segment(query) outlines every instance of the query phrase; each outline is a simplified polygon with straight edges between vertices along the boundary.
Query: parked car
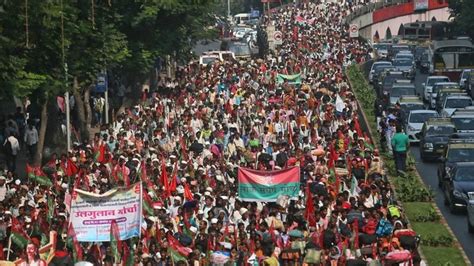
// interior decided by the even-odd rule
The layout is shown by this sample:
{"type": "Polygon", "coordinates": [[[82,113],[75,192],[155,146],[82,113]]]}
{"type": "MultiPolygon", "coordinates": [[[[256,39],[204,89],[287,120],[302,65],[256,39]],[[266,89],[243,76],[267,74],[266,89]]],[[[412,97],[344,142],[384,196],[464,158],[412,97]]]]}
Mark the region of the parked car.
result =
{"type": "Polygon", "coordinates": [[[419,136],[419,134],[423,126],[423,125],[428,119],[438,117],[438,113],[436,111],[430,110],[414,110],[409,113],[409,114],[406,121],[405,130],[410,142],[411,143],[415,143],[420,141],[419,136]]]}
{"type": "Polygon", "coordinates": [[[420,157],[422,161],[439,159],[443,154],[448,142],[452,135],[456,131],[454,123],[448,118],[429,118],[423,125],[421,130],[419,134],[420,144],[420,157]]]}
{"type": "Polygon", "coordinates": [[[435,84],[439,82],[450,82],[449,78],[446,76],[428,76],[425,82],[423,84],[422,82],[423,90],[423,96],[425,101],[428,102],[429,100],[429,94],[431,93],[432,87],[435,84]]]}
{"type": "Polygon", "coordinates": [[[450,212],[454,213],[458,210],[464,209],[467,205],[469,200],[467,193],[474,192],[474,162],[458,162],[453,165],[450,171],[448,171],[443,181],[443,185],[442,186],[446,205],[449,206],[450,212]]]}

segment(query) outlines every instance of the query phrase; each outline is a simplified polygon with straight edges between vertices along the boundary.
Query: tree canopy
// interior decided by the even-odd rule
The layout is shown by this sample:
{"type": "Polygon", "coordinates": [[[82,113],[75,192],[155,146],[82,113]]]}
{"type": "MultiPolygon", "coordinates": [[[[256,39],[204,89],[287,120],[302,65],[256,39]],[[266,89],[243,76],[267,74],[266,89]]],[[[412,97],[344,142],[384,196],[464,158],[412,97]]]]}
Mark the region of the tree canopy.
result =
{"type": "Polygon", "coordinates": [[[451,10],[451,16],[453,19],[455,33],[459,35],[467,35],[474,39],[474,16],[472,16],[472,10],[474,10],[474,1],[468,0],[449,0],[449,7],[451,10]]]}
{"type": "Polygon", "coordinates": [[[6,93],[2,95],[28,96],[40,91],[46,98],[64,91],[69,86],[64,86],[65,74],[64,63],[67,63],[69,79],[78,78],[81,87],[87,87],[94,83],[98,73],[105,68],[112,69],[120,75],[144,79],[158,56],[173,55],[180,57],[187,56],[193,43],[202,36],[206,28],[213,23],[212,18],[208,13],[213,1],[207,0],[181,1],[169,0],[138,0],[134,1],[112,0],[96,0],[92,1],[76,0],[47,0],[39,1],[17,0],[7,0],[0,3],[0,42],[2,48],[0,56],[0,85],[6,93]]]}

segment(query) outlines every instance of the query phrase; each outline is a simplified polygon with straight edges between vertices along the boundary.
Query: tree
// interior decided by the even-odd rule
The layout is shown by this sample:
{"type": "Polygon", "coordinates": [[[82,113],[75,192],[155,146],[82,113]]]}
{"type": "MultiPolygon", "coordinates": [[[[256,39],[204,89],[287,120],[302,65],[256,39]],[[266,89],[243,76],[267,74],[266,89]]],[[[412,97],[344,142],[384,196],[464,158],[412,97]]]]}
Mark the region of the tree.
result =
{"type": "Polygon", "coordinates": [[[449,7],[451,10],[451,16],[454,20],[453,21],[455,34],[460,35],[467,35],[474,39],[474,17],[471,12],[474,8],[474,1],[464,0],[450,0],[449,3],[449,7]]]}
{"type": "Polygon", "coordinates": [[[127,1],[95,0],[91,1],[77,0],[44,0],[40,1],[18,0],[4,0],[0,5],[0,36],[0,85],[3,89],[1,97],[31,97],[33,104],[40,106],[40,139],[35,163],[40,164],[42,160],[42,153],[49,118],[56,111],[54,98],[63,94],[68,90],[74,94],[77,108],[78,125],[83,141],[87,141],[89,137],[91,114],[89,101],[90,90],[95,84],[97,75],[106,68],[122,77],[128,85],[141,83],[147,79],[157,57],[171,54],[177,59],[186,59],[194,42],[208,33],[208,27],[214,22],[210,13],[211,0],[178,1],[172,0],[145,0],[127,1]]]}

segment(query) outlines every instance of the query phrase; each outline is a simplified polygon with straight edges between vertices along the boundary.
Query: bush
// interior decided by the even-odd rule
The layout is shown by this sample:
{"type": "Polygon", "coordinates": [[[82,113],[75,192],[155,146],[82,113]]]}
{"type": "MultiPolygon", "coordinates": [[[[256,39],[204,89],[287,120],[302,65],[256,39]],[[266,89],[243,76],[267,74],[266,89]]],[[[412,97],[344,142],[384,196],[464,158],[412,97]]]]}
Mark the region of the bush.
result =
{"type": "Polygon", "coordinates": [[[436,222],[440,220],[440,216],[439,215],[433,207],[431,207],[428,212],[429,213],[423,213],[421,212],[416,214],[411,220],[415,222],[436,222]]]}
{"type": "Polygon", "coordinates": [[[410,175],[405,176],[407,177],[399,178],[394,178],[395,189],[397,193],[398,198],[403,202],[428,202],[432,201],[434,194],[431,188],[428,188],[422,184],[420,182],[417,177],[410,175]]]}

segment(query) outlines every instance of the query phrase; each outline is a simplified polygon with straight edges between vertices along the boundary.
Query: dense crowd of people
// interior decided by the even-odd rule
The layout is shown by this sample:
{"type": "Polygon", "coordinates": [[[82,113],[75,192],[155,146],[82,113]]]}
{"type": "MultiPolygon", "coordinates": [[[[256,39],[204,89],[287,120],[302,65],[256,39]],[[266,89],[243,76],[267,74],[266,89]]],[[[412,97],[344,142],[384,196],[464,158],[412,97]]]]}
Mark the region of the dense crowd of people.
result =
{"type": "MultiPolygon", "coordinates": [[[[134,251],[127,254],[134,258],[133,265],[251,265],[359,265],[408,261],[418,262],[414,233],[406,227],[403,211],[395,205],[391,188],[386,179],[378,153],[361,127],[356,99],[350,88],[344,72],[346,66],[367,60],[369,46],[359,39],[349,38],[347,25],[343,25],[343,18],[350,10],[349,4],[327,3],[305,3],[299,6],[289,5],[265,16],[264,23],[273,25],[284,34],[283,43],[263,59],[216,63],[208,66],[188,65],[172,80],[161,80],[157,90],[144,90],[140,103],[119,113],[113,123],[102,126],[89,143],[75,143],[67,154],[53,155],[41,169],[53,182],[53,188],[16,176],[14,168],[9,167],[0,178],[0,242],[3,246],[2,259],[24,258],[26,265],[42,265],[37,249],[49,241],[45,232],[58,231],[55,255],[49,265],[72,265],[73,257],[83,254],[81,260],[97,265],[110,265],[122,262],[115,259],[108,243],[81,243],[79,247],[69,242],[68,201],[73,188],[102,193],[118,186],[126,186],[140,181],[144,183],[144,201],[150,202],[154,209],[145,211],[141,237],[124,241],[134,251]],[[241,167],[269,171],[288,168],[299,166],[301,179],[299,197],[277,202],[242,202],[237,192],[237,169],[241,167]],[[27,249],[9,241],[13,226],[28,235],[29,243],[27,249]],[[173,256],[169,248],[171,244],[180,246],[179,257],[173,256]]],[[[19,128],[16,120],[9,119],[8,126],[19,128]]]]}

